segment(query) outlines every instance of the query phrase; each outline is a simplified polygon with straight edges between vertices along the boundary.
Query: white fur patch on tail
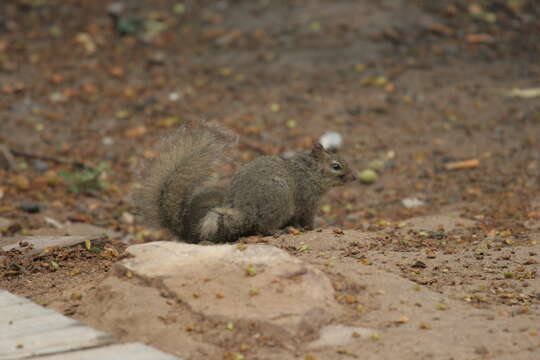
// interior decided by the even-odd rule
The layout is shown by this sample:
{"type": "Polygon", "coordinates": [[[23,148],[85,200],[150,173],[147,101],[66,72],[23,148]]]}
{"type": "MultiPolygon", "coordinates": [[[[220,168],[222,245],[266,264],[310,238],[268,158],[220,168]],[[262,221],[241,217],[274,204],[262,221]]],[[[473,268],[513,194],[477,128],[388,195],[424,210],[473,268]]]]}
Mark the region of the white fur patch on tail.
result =
{"type": "Polygon", "coordinates": [[[219,222],[220,214],[213,211],[209,211],[200,222],[200,236],[202,240],[208,240],[214,238],[218,231],[219,227],[219,222]]]}
{"type": "Polygon", "coordinates": [[[217,207],[210,210],[201,221],[199,225],[200,238],[203,240],[216,241],[218,235],[226,239],[235,235],[241,231],[243,217],[241,212],[236,209],[221,207],[217,207]],[[220,230],[220,222],[222,227],[220,230]]]}

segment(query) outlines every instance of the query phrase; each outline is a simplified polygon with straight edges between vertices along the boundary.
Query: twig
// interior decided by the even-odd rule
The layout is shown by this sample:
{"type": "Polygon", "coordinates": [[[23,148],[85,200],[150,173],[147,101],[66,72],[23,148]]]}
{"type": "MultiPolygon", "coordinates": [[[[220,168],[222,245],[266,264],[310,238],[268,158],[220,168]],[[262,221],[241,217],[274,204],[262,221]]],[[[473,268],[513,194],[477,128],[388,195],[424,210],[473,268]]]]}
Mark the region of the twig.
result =
{"type": "Polygon", "coordinates": [[[89,169],[94,168],[82,162],[68,159],[49,156],[43,155],[38,155],[17,150],[9,149],[10,152],[15,156],[21,157],[29,159],[35,159],[53,162],[57,164],[67,164],[73,167],[89,169]]]}

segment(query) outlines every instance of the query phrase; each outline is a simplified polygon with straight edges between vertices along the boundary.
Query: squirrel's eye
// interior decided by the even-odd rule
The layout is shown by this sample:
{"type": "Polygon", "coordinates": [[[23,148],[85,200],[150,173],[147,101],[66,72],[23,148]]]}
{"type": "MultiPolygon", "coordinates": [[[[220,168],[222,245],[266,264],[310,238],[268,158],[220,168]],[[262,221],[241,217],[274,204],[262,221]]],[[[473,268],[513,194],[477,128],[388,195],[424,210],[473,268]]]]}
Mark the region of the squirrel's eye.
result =
{"type": "Polygon", "coordinates": [[[331,166],[332,169],[335,170],[340,170],[342,168],[340,164],[338,163],[332,163],[331,166]]]}

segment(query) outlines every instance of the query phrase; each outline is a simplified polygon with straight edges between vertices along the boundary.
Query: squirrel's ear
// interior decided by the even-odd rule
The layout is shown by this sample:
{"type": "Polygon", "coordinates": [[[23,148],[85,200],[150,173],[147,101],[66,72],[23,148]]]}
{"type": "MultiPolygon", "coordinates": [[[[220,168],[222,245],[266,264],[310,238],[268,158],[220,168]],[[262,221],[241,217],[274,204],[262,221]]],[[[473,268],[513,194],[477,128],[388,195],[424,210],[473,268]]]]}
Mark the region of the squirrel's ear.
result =
{"type": "Polygon", "coordinates": [[[324,147],[319,143],[317,142],[313,147],[310,153],[310,156],[317,160],[319,160],[323,159],[325,151],[324,147]]]}

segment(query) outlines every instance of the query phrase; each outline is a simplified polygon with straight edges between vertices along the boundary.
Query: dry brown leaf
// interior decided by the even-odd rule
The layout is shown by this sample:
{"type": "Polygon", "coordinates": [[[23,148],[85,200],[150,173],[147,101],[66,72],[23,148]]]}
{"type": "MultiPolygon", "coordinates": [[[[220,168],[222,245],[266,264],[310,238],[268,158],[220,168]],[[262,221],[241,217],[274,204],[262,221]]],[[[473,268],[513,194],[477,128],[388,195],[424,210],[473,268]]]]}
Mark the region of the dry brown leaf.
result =
{"type": "Polygon", "coordinates": [[[445,164],[445,169],[448,170],[467,169],[474,168],[479,166],[480,162],[478,159],[471,159],[469,160],[468,160],[452,162],[445,164]]]}
{"type": "Polygon", "coordinates": [[[147,132],[147,128],[143,125],[139,126],[126,130],[124,134],[127,137],[138,137],[143,135],[147,132]]]}
{"type": "Polygon", "coordinates": [[[487,34],[471,34],[466,36],[466,40],[467,42],[472,44],[485,43],[493,43],[496,41],[495,40],[491,35],[487,34]]]}

